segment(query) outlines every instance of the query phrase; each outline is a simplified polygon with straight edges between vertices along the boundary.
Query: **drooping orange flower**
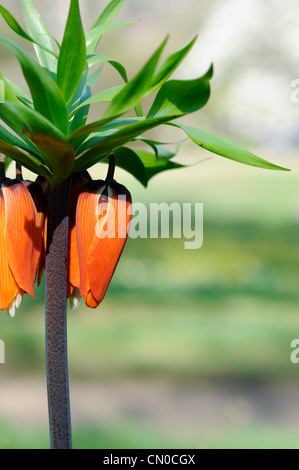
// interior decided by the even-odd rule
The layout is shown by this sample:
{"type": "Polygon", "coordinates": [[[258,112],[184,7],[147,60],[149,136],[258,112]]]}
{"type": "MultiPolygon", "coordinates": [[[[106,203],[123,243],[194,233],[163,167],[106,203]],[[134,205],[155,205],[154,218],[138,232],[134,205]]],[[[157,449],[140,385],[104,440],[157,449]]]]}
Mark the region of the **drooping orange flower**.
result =
{"type": "Polygon", "coordinates": [[[70,189],[69,223],[69,241],[68,262],[67,285],[67,296],[69,300],[71,308],[77,308],[79,301],[80,277],[79,260],[77,243],[76,224],[76,211],[78,198],[84,186],[90,179],[89,175],[86,171],[85,173],[74,173],[72,177],[70,189]]]}
{"type": "Polygon", "coordinates": [[[35,204],[28,188],[25,182],[7,179],[0,186],[0,268],[1,272],[0,283],[0,310],[7,310],[11,316],[15,316],[15,310],[19,307],[25,292],[34,298],[34,285],[40,260],[42,240],[40,224],[35,204]]]}
{"type": "Polygon", "coordinates": [[[127,239],[131,215],[131,196],[128,190],[123,186],[114,181],[108,181],[99,180],[86,183],[78,199],[76,217],[77,240],[79,257],[80,273],[80,297],[84,296],[86,305],[94,309],[100,304],[104,297],[124,247],[127,239]]]}

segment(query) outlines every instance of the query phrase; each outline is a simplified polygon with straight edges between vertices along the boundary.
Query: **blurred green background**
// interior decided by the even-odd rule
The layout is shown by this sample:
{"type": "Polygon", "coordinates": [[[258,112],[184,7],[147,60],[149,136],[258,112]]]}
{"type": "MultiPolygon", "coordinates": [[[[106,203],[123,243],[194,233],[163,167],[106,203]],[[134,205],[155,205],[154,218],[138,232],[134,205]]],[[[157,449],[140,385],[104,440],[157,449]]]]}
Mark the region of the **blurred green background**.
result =
{"type": "MultiPolygon", "coordinates": [[[[184,44],[195,34],[199,33],[198,46],[177,73],[178,78],[191,78],[204,71],[212,60],[215,66],[215,84],[210,102],[204,110],[186,119],[191,123],[220,133],[246,146],[264,158],[291,168],[291,173],[280,173],[251,168],[211,155],[189,143],[182,144],[177,160],[193,163],[208,157],[212,158],[192,167],[159,175],[145,189],[125,172],[117,170],[117,179],[130,188],[134,202],[202,202],[204,206],[204,243],[200,250],[185,250],[183,239],[129,239],[104,301],[97,310],[88,310],[81,302],[79,310],[68,312],[69,362],[74,448],[299,448],[299,366],[290,361],[290,342],[299,336],[299,163],[297,155],[297,134],[298,108],[290,101],[291,80],[296,78],[297,51],[288,47],[298,36],[299,7],[294,1],[274,2],[267,6],[260,0],[239,2],[228,0],[223,1],[169,0],[148,2],[128,0],[117,20],[122,21],[139,18],[141,23],[106,36],[101,47],[104,53],[124,63],[133,75],[166,33],[170,33],[169,53],[184,44]]],[[[6,362],[0,365],[0,448],[49,448],[44,360],[44,285],[36,291],[36,300],[25,299],[14,320],[3,312],[0,317],[0,338],[5,342],[6,362]]],[[[68,2],[35,1],[53,35],[62,35],[68,2]]],[[[1,47],[1,72],[23,85],[16,61],[1,47]]],[[[104,3],[91,0],[81,2],[84,20],[89,25],[104,3]]],[[[22,22],[19,1],[2,1],[22,22]]],[[[117,78],[108,68],[99,84],[99,89],[117,78]]],[[[162,140],[183,138],[163,128],[158,134],[162,140]]],[[[94,177],[103,176],[105,169],[100,164],[91,172],[94,177]]],[[[12,35],[1,21],[1,33],[12,35]]]]}

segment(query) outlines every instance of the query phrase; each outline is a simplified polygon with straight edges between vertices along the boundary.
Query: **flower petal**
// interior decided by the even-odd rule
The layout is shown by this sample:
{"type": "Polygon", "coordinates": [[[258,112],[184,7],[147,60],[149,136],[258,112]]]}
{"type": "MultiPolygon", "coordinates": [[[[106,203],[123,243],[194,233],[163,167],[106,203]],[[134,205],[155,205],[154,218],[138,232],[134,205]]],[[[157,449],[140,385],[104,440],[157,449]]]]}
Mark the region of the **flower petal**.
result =
{"type": "Polygon", "coordinates": [[[131,197],[129,192],[122,186],[116,183],[112,183],[108,188],[108,196],[102,195],[99,202],[98,211],[100,211],[95,235],[88,255],[87,266],[88,276],[91,292],[93,297],[99,304],[103,299],[115,270],[127,240],[128,230],[131,218],[131,212],[129,209],[131,205],[131,197]]]}
{"type": "Polygon", "coordinates": [[[1,274],[0,279],[0,310],[4,310],[8,308],[14,300],[14,299],[18,294],[20,290],[11,272],[7,259],[6,255],[5,240],[5,204],[2,189],[0,189],[0,270],[1,274]]]}
{"type": "Polygon", "coordinates": [[[80,297],[85,296],[90,289],[88,277],[87,262],[88,256],[93,239],[95,235],[95,230],[98,218],[97,217],[96,212],[98,201],[105,186],[104,181],[101,180],[97,181],[93,181],[86,184],[78,199],[76,214],[76,220],[77,242],[79,258],[80,274],[80,297]]]}
{"type": "Polygon", "coordinates": [[[41,253],[42,235],[34,202],[24,183],[20,182],[6,180],[2,185],[2,190],[4,195],[6,224],[5,231],[5,247],[9,265],[17,283],[24,291],[34,297],[34,284],[41,253]]]}
{"type": "Polygon", "coordinates": [[[69,221],[69,242],[68,265],[68,298],[72,295],[73,290],[71,287],[79,289],[80,287],[80,275],[79,260],[77,244],[76,221],[76,210],[77,206],[78,198],[84,186],[88,180],[83,174],[77,173],[79,174],[73,174],[71,183],[70,196],[69,221]]]}

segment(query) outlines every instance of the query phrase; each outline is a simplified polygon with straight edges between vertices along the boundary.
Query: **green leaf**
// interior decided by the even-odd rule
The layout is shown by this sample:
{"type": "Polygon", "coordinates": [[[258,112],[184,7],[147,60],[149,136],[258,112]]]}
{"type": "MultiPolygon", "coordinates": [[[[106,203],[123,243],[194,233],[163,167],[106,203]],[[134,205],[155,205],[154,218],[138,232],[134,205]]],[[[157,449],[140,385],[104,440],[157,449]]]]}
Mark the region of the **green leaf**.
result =
{"type": "Polygon", "coordinates": [[[166,59],[156,70],[153,76],[148,89],[145,95],[146,96],[152,93],[162,86],[175,70],[180,64],[184,58],[188,53],[196,41],[197,37],[195,37],[187,46],[180,50],[172,54],[168,57],[166,59]]]}
{"type": "Polygon", "coordinates": [[[35,150],[34,146],[31,146],[27,144],[16,136],[10,133],[7,129],[0,125],[0,139],[5,142],[11,145],[22,148],[29,151],[34,152],[35,150]]]}
{"type": "Polygon", "coordinates": [[[88,70],[87,66],[86,66],[83,74],[81,77],[80,81],[72,98],[67,107],[68,111],[69,114],[73,112],[81,102],[81,100],[82,94],[86,85],[88,70]]]}
{"type": "Polygon", "coordinates": [[[97,94],[90,97],[84,101],[82,101],[78,107],[72,112],[70,116],[71,116],[76,113],[77,113],[78,110],[84,106],[100,102],[110,102],[118,92],[124,88],[124,85],[120,85],[102,91],[97,94]]]}
{"type": "Polygon", "coordinates": [[[81,171],[87,169],[109,153],[131,141],[144,132],[169,121],[169,117],[161,117],[159,118],[145,119],[127,126],[118,131],[113,134],[106,137],[97,144],[77,158],[75,164],[75,171],[81,171]]]}
{"type": "Polygon", "coordinates": [[[0,4],[0,14],[1,14],[8,25],[14,32],[24,39],[38,45],[43,49],[47,51],[47,52],[56,56],[56,54],[52,52],[52,51],[36,41],[24,31],[24,30],[15,19],[11,13],[2,6],[0,4]]]}
{"type": "Polygon", "coordinates": [[[86,80],[86,87],[89,87],[87,88],[92,89],[95,85],[103,69],[103,65],[96,70],[96,71],[89,75],[88,76],[86,80]]]}
{"type": "Polygon", "coordinates": [[[287,169],[271,163],[257,156],[236,144],[224,138],[207,131],[191,126],[185,125],[175,122],[171,122],[170,125],[180,128],[186,133],[191,140],[201,147],[211,152],[232,160],[248,165],[261,168],[273,170],[278,170],[291,171],[287,169]]]}
{"type": "MultiPolygon", "coordinates": [[[[116,161],[116,165],[132,174],[138,181],[146,187],[151,178],[161,172],[169,170],[183,168],[183,165],[166,160],[160,160],[156,158],[156,155],[148,152],[137,150],[133,150],[126,147],[122,147],[114,151],[116,161]]],[[[108,158],[106,156],[101,162],[108,162],[108,158]]]]}
{"type": "MultiPolygon", "coordinates": [[[[124,127],[124,126],[138,122],[140,122],[140,120],[144,120],[144,118],[141,119],[137,118],[125,118],[123,119],[117,120],[110,123],[102,126],[99,131],[90,133],[87,139],[83,136],[82,139],[85,139],[83,143],[77,148],[76,154],[79,155],[96,144],[103,140],[107,135],[111,135],[115,132],[115,128],[124,127]]],[[[76,132],[73,134],[76,135],[76,132]]]]}
{"type": "Polygon", "coordinates": [[[87,54],[92,54],[93,50],[93,44],[98,42],[103,34],[109,31],[130,25],[135,23],[138,21],[131,21],[131,22],[108,24],[99,26],[92,29],[85,35],[86,41],[87,54]]]}
{"type": "MultiPolygon", "coordinates": [[[[114,152],[117,166],[127,171],[135,177],[142,184],[146,187],[147,186],[148,178],[146,170],[142,162],[138,156],[134,151],[130,149],[125,147],[121,147],[114,152]]],[[[102,161],[108,163],[108,157],[105,157],[102,161]]]]}
{"type": "Polygon", "coordinates": [[[10,165],[13,161],[10,157],[6,157],[5,160],[4,164],[4,168],[5,172],[7,171],[10,165]]]}
{"type": "Polygon", "coordinates": [[[22,133],[20,129],[17,125],[15,121],[14,116],[8,109],[6,104],[0,104],[0,119],[8,126],[17,134],[24,140],[22,141],[13,136],[14,140],[11,140],[12,134],[9,133],[5,128],[1,126],[0,138],[1,138],[8,143],[29,149],[35,152],[36,148],[34,145],[26,135],[22,135],[22,133]]]}
{"type": "Polygon", "coordinates": [[[68,113],[61,93],[56,84],[45,70],[15,43],[9,39],[2,35],[0,35],[0,41],[14,53],[21,65],[25,79],[29,87],[33,101],[35,109],[43,115],[65,134],[68,134],[68,113]]]}
{"type": "Polygon", "coordinates": [[[176,145],[176,149],[175,150],[171,150],[166,147],[165,148],[166,143],[158,143],[158,142],[143,138],[144,137],[140,137],[135,140],[138,140],[142,141],[147,144],[154,150],[157,160],[162,159],[166,159],[168,160],[175,157],[177,155],[179,148],[179,144],[176,145]]]}
{"type": "Polygon", "coordinates": [[[41,156],[50,170],[53,172],[57,181],[63,181],[70,173],[73,166],[75,155],[72,145],[68,143],[64,134],[60,131],[49,121],[36,111],[19,103],[6,102],[5,106],[13,118],[19,133],[27,136],[34,144],[38,149],[41,156]]]}
{"type": "Polygon", "coordinates": [[[5,77],[3,77],[5,81],[9,86],[10,88],[17,98],[23,102],[25,102],[31,106],[33,106],[33,104],[29,96],[21,89],[14,83],[5,77]]]}
{"type": "Polygon", "coordinates": [[[1,103],[3,103],[8,100],[8,101],[12,101],[17,102],[19,101],[17,97],[12,88],[6,79],[0,71],[0,79],[3,85],[2,86],[2,90],[1,103]]]}
{"type": "Polygon", "coordinates": [[[76,147],[79,140],[81,142],[83,137],[86,138],[92,133],[96,131],[106,131],[107,129],[111,129],[124,126],[130,124],[141,121],[144,121],[145,118],[133,118],[117,119],[117,117],[112,118],[102,119],[88,124],[78,129],[72,133],[69,137],[69,141],[76,147]]]}
{"type": "Polygon", "coordinates": [[[76,112],[70,124],[70,132],[72,132],[81,127],[85,125],[87,119],[90,106],[85,104],[84,106],[84,101],[88,100],[91,96],[91,92],[89,88],[85,87],[82,93],[80,102],[82,102],[82,108],[80,105],[76,112]]]}
{"type": "MultiPolygon", "coordinates": [[[[97,19],[93,25],[91,29],[94,29],[102,25],[109,24],[114,18],[117,14],[121,7],[125,1],[126,0],[112,0],[105,8],[97,19]]],[[[88,49],[88,53],[93,53],[98,43],[99,42],[95,40],[89,47],[88,49]]]]}
{"type": "Polygon", "coordinates": [[[143,96],[151,79],[156,67],[161,54],[165,46],[167,38],[159,47],[140,71],[133,79],[129,81],[121,91],[115,96],[110,105],[104,114],[104,118],[111,116],[120,115],[131,109],[137,103],[138,103],[143,96]]]}
{"type": "Polygon", "coordinates": [[[186,166],[166,159],[157,159],[155,155],[151,153],[143,151],[136,150],[135,152],[142,162],[146,169],[147,175],[147,179],[148,181],[154,176],[161,172],[170,170],[183,168],[186,166]]]}
{"type": "Polygon", "coordinates": [[[127,74],[125,69],[123,65],[117,61],[106,56],[100,55],[92,55],[87,58],[88,66],[91,67],[100,63],[107,62],[117,70],[124,82],[128,82],[127,74]]]}
{"type": "Polygon", "coordinates": [[[48,31],[33,3],[32,0],[21,0],[21,2],[28,30],[33,40],[40,44],[45,48],[51,51],[54,54],[50,54],[38,45],[34,44],[34,46],[40,65],[45,68],[51,73],[56,74],[57,66],[57,58],[54,56],[55,52],[52,39],[48,32],[48,31]]]}
{"type": "Polygon", "coordinates": [[[60,52],[58,61],[57,74],[57,82],[63,94],[66,104],[70,101],[80,81],[85,68],[86,60],[86,52],[85,37],[82,25],[78,0],[71,0],[70,8],[60,52]]]}
{"type": "Polygon", "coordinates": [[[184,115],[195,111],[203,107],[208,101],[210,94],[210,85],[209,83],[212,76],[212,66],[206,74],[198,79],[185,81],[177,80],[172,80],[167,82],[162,86],[157,95],[147,116],[148,118],[176,115],[184,115]]]}
{"type": "Polygon", "coordinates": [[[31,155],[7,143],[0,140],[0,152],[4,153],[6,156],[10,157],[22,165],[26,168],[40,175],[44,176],[48,179],[51,179],[52,177],[51,173],[47,169],[38,159],[31,155]]]}

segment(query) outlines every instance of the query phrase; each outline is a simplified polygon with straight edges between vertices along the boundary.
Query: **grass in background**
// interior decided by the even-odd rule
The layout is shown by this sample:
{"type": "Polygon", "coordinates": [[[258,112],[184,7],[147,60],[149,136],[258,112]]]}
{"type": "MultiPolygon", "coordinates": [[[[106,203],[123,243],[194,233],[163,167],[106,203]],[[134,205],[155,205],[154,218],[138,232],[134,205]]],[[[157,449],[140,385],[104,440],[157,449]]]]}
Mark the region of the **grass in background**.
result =
{"type": "MultiPolygon", "coordinates": [[[[96,311],[87,310],[82,304],[78,311],[69,312],[68,327],[70,372],[71,378],[92,381],[136,379],[156,380],[163,378],[174,384],[206,380],[216,383],[220,380],[242,382],[249,388],[257,382],[268,384],[296,381],[298,367],[290,362],[290,341],[299,336],[299,231],[297,201],[297,181],[295,175],[286,180],[285,175],[246,176],[241,172],[241,178],[213,175],[199,177],[197,196],[191,184],[179,195],[181,200],[204,202],[204,246],[199,250],[184,250],[182,240],[129,240],[104,302],[96,311]]],[[[295,447],[298,440],[293,430],[285,423],[275,426],[266,420],[262,422],[249,422],[240,430],[239,425],[215,428],[207,434],[193,433],[193,438],[184,435],[173,437],[170,432],[159,433],[143,422],[114,424],[100,429],[82,427],[74,429],[74,446],[111,448],[216,447],[232,448],[295,447]]],[[[0,370],[5,375],[44,374],[44,337],[43,288],[40,288],[35,303],[27,298],[14,320],[3,314],[0,319],[0,336],[6,344],[6,363],[0,370]]],[[[47,432],[24,433],[12,425],[3,427],[0,437],[0,447],[48,447],[47,432]]],[[[158,180],[146,194],[137,186],[132,191],[135,200],[178,200],[175,179],[173,184],[161,185],[158,180]]]]}

